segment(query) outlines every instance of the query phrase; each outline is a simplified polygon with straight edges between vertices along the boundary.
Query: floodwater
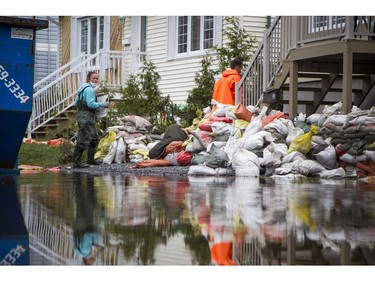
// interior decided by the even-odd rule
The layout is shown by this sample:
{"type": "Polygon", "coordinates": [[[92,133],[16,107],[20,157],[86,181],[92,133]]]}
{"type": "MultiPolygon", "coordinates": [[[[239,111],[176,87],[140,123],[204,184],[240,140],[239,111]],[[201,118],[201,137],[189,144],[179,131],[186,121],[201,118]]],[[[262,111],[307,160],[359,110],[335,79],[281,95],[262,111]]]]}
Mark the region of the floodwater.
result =
{"type": "Polygon", "coordinates": [[[375,264],[375,184],[346,179],[266,178],[226,177],[201,177],[179,176],[169,177],[110,175],[96,176],[77,173],[43,173],[20,174],[17,181],[17,191],[22,213],[29,235],[30,265],[203,265],[233,264],[244,265],[360,265],[375,264]]]}

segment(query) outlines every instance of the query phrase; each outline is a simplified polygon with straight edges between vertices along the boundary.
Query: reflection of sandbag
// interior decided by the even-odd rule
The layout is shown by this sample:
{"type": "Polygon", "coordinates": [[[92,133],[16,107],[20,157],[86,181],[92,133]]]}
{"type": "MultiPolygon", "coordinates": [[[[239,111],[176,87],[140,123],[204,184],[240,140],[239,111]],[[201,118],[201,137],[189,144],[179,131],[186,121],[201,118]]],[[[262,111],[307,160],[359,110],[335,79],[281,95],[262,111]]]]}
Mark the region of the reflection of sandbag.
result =
{"type": "Polygon", "coordinates": [[[312,137],[312,136],[317,134],[318,132],[318,130],[316,126],[314,125],[312,125],[309,132],[308,132],[303,135],[298,137],[294,140],[291,143],[289,147],[288,152],[289,153],[293,151],[298,151],[306,155],[309,151],[311,147],[312,137]]]}
{"type": "Polygon", "coordinates": [[[96,153],[94,158],[103,160],[109,152],[111,143],[115,141],[116,139],[116,133],[110,130],[109,131],[104,138],[102,138],[99,142],[96,153]]]}

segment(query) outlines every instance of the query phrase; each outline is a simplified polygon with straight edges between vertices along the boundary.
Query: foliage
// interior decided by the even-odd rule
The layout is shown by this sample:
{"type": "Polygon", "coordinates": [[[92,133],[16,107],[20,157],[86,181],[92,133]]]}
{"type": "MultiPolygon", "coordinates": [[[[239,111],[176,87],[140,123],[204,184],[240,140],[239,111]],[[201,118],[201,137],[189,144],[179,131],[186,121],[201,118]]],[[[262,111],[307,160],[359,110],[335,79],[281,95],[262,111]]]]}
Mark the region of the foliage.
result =
{"type": "Polygon", "coordinates": [[[51,147],[47,145],[43,144],[38,144],[30,143],[32,144],[23,143],[21,146],[18,157],[18,165],[32,165],[46,167],[52,167],[64,164],[69,164],[72,160],[72,154],[74,149],[73,144],[67,142],[59,147],[51,147]]]}
{"type": "Polygon", "coordinates": [[[210,105],[212,95],[215,81],[215,75],[222,72],[229,67],[232,60],[236,58],[242,60],[246,66],[246,62],[250,60],[254,47],[255,40],[240,26],[239,19],[236,17],[225,17],[223,23],[227,25],[222,34],[227,37],[228,43],[222,47],[214,46],[213,49],[217,54],[219,69],[215,71],[212,67],[214,60],[207,52],[201,61],[201,70],[195,74],[195,81],[196,87],[194,88],[188,93],[187,104],[183,111],[181,124],[182,123],[185,127],[190,125],[195,117],[197,117],[197,112],[210,105]]]}
{"type": "Polygon", "coordinates": [[[249,62],[252,55],[254,51],[255,38],[251,37],[241,26],[238,17],[231,16],[233,17],[224,17],[224,24],[226,27],[223,32],[223,35],[227,37],[228,41],[226,45],[222,47],[214,46],[213,48],[217,53],[218,58],[219,62],[219,72],[223,72],[230,64],[233,59],[239,59],[243,61],[245,67],[247,62],[249,62]]]}
{"type": "Polygon", "coordinates": [[[215,73],[212,69],[213,58],[207,53],[202,59],[200,63],[201,63],[201,71],[196,72],[194,81],[197,86],[190,91],[186,102],[186,106],[183,110],[183,116],[182,125],[185,127],[189,126],[197,115],[197,110],[200,110],[210,105],[212,94],[214,88],[215,78],[214,80],[215,73]]]}
{"type": "Polygon", "coordinates": [[[160,75],[158,73],[154,64],[150,61],[144,60],[143,65],[140,69],[140,73],[136,75],[131,75],[128,81],[125,89],[121,87],[120,92],[122,96],[122,100],[117,102],[114,109],[109,113],[109,117],[114,122],[116,117],[120,117],[128,115],[137,115],[148,119],[153,128],[154,132],[164,131],[170,124],[175,123],[174,118],[174,113],[176,112],[177,108],[171,101],[169,96],[163,97],[161,92],[158,87],[158,83],[160,79],[160,75]]]}

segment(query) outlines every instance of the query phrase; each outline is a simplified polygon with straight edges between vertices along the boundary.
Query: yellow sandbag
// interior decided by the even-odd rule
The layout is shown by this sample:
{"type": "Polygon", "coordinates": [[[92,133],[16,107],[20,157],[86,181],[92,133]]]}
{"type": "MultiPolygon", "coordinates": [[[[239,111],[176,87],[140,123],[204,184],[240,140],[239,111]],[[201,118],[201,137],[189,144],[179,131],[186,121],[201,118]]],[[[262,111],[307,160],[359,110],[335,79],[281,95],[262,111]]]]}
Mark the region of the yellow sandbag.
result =
{"type": "Polygon", "coordinates": [[[312,125],[309,132],[306,133],[298,137],[292,141],[287,152],[290,153],[294,151],[298,151],[304,154],[307,154],[311,148],[312,137],[318,133],[318,129],[317,126],[313,125],[312,125]]]}
{"type": "Polygon", "coordinates": [[[97,149],[97,150],[94,157],[96,160],[99,159],[103,160],[106,156],[108,154],[111,143],[116,140],[116,133],[110,130],[106,136],[102,138],[99,142],[97,149]]]}

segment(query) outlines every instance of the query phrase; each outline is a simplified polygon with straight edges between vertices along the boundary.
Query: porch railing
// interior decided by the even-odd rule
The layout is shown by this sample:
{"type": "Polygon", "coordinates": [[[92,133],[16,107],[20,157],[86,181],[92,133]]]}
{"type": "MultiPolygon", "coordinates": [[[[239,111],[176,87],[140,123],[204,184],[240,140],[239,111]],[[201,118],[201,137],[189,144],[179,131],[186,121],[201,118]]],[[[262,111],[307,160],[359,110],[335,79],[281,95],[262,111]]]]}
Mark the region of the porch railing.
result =
{"type": "Polygon", "coordinates": [[[49,75],[34,85],[33,106],[31,115],[27,131],[28,137],[36,130],[58,115],[70,108],[74,101],[78,89],[82,84],[86,82],[86,75],[88,71],[96,71],[99,75],[100,81],[105,83],[108,88],[117,89],[125,86],[127,79],[138,70],[138,64],[145,55],[145,53],[124,51],[107,51],[101,50],[95,54],[91,55],[82,54],[70,62],[49,75]]]}
{"type": "Polygon", "coordinates": [[[264,92],[273,85],[275,74],[279,72],[282,65],[282,61],[288,58],[290,51],[304,44],[333,40],[349,39],[358,40],[375,40],[375,17],[369,16],[280,16],[275,18],[270,28],[266,31],[262,41],[245,71],[240,82],[236,84],[236,103],[242,102],[245,105],[258,105],[264,92]]]}

